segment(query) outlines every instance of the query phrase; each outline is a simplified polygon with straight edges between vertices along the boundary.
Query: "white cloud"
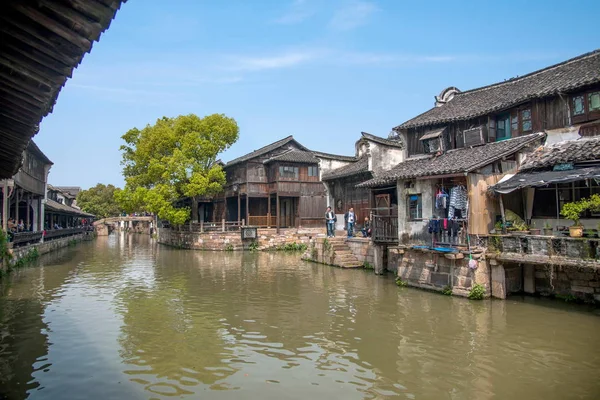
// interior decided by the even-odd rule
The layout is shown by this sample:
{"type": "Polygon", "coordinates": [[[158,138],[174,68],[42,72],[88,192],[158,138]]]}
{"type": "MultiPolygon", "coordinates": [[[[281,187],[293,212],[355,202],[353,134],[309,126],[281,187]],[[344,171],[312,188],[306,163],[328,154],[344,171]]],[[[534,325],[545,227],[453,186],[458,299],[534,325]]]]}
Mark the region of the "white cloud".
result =
{"type": "Polygon", "coordinates": [[[276,69],[292,67],[317,58],[318,54],[312,51],[293,51],[275,55],[248,57],[231,57],[232,62],[229,68],[235,70],[257,71],[262,70],[276,69]]]}
{"type": "Polygon", "coordinates": [[[306,0],[294,0],[290,5],[285,13],[274,21],[275,23],[280,24],[288,25],[300,23],[310,17],[315,13],[306,0]]]}
{"type": "Polygon", "coordinates": [[[379,9],[374,3],[366,1],[356,0],[347,4],[336,11],[330,21],[329,26],[332,29],[340,31],[345,31],[354,29],[367,23],[369,20],[372,14],[379,10],[379,9]]]}

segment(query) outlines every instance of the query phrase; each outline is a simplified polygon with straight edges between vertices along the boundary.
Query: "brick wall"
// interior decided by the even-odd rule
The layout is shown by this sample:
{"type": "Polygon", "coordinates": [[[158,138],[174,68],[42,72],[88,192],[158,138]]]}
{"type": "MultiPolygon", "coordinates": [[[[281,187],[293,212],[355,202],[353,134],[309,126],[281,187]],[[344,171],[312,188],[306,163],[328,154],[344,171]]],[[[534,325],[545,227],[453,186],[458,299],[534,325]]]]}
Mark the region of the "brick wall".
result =
{"type": "Polygon", "coordinates": [[[158,242],[162,244],[189,249],[208,250],[215,251],[232,250],[236,251],[248,249],[253,242],[257,242],[259,250],[271,250],[284,245],[294,243],[309,245],[310,239],[322,233],[323,229],[318,228],[312,229],[281,229],[279,235],[275,229],[258,229],[258,237],[256,241],[248,240],[242,241],[240,231],[224,232],[192,232],[178,231],[162,228],[158,228],[158,242]]]}

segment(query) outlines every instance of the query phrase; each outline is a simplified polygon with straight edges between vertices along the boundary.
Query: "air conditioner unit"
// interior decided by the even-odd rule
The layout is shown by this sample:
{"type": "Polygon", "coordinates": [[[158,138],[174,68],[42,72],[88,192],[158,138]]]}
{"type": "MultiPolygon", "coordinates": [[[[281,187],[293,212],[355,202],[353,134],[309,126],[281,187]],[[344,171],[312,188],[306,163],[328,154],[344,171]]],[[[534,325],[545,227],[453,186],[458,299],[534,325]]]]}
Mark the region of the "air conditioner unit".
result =
{"type": "Polygon", "coordinates": [[[476,128],[470,129],[463,131],[464,143],[464,147],[468,147],[477,146],[485,144],[482,127],[478,127],[476,128]]]}

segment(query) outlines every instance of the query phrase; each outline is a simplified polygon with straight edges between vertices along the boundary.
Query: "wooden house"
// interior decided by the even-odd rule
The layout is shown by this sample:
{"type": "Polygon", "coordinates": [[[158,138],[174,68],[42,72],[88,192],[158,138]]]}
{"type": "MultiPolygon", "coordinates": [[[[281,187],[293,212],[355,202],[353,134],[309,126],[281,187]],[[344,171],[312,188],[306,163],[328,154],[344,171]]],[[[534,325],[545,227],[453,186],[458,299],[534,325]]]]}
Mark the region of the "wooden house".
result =
{"type": "MultiPolygon", "coordinates": [[[[406,143],[406,159],[390,170],[358,186],[374,189],[396,184],[399,201],[398,231],[400,241],[415,240],[432,241],[430,221],[443,222],[449,218],[460,219],[461,233],[486,234],[493,228],[502,211],[496,199],[486,195],[488,187],[494,185],[507,174],[516,172],[523,166],[528,155],[546,140],[560,141],[570,137],[597,135],[600,129],[600,51],[595,51],[526,75],[483,87],[462,92],[454,87],[447,88],[438,95],[434,107],[394,128],[394,136],[406,143]],[[445,208],[437,207],[438,196],[450,191],[455,188],[467,196],[466,208],[461,200],[460,213],[450,212],[447,203],[445,208]]],[[[520,196],[506,196],[503,206],[523,215],[524,200],[520,196]]]]}
{"type": "Polygon", "coordinates": [[[0,202],[2,206],[1,211],[2,228],[5,232],[9,227],[8,221],[10,217],[17,223],[22,219],[27,231],[39,231],[43,230],[44,212],[44,201],[46,193],[47,178],[50,168],[53,164],[34,142],[30,141],[22,156],[22,164],[18,171],[12,178],[0,181],[0,186],[2,190],[2,197],[0,202]]]}
{"type": "Polygon", "coordinates": [[[353,208],[357,218],[357,223],[360,227],[362,222],[376,208],[384,208],[389,212],[397,206],[397,199],[395,195],[395,186],[393,191],[387,190],[390,188],[378,188],[373,196],[370,189],[356,186],[357,185],[376,176],[389,169],[404,159],[404,144],[399,140],[391,140],[379,137],[362,131],[360,138],[355,142],[355,157],[338,156],[329,154],[316,152],[315,156],[320,159],[322,170],[321,180],[326,184],[329,198],[329,203],[338,217],[338,229],[343,228],[344,221],[343,216],[349,209],[353,208]]]}
{"type": "Polygon", "coordinates": [[[326,206],[326,192],[319,176],[319,161],[311,151],[295,140],[292,135],[228,162],[224,167],[228,179],[223,196],[215,201],[215,214],[228,221],[243,220],[250,225],[265,227],[301,227],[324,226],[324,214],[326,206]]]}

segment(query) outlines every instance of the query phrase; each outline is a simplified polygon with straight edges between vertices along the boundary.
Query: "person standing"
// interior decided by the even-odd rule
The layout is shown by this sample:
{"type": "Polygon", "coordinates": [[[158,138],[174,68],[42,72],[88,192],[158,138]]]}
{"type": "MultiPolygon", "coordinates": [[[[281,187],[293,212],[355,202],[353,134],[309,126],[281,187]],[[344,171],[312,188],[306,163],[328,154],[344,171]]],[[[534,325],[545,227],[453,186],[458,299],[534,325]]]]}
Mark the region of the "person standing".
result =
{"type": "Polygon", "coordinates": [[[326,219],[327,237],[331,238],[335,236],[335,223],[337,219],[336,215],[335,214],[331,209],[331,207],[327,207],[327,209],[325,215],[326,219]]]}
{"type": "Polygon", "coordinates": [[[353,237],[353,232],[355,221],[355,214],[353,208],[351,207],[347,213],[345,215],[345,222],[347,229],[347,236],[348,238],[353,237]]]}

